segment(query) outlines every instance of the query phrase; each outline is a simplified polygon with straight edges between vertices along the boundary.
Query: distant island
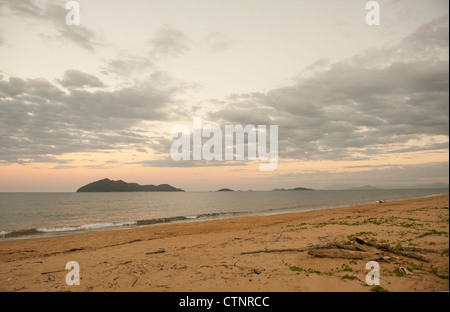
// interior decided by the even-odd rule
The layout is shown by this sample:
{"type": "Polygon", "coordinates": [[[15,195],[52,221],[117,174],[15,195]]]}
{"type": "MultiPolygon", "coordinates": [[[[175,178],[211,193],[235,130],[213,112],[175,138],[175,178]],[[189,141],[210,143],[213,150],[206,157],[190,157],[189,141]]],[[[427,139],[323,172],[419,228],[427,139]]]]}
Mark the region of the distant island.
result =
{"type": "Polygon", "coordinates": [[[115,181],[105,178],[105,179],[90,183],[78,189],[77,192],[184,192],[184,190],[177,188],[167,184],[162,184],[157,186],[153,185],[140,185],[136,183],[128,183],[121,180],[115,181]]]}
{"type": "Polygon", "coordinates": [[[351,187],[346,190],[379,190],[379,188],[377,187],[375,187],[371,185],[366,185],[362,186],[356,187],[351,187]]]}
{"type": "Polygon", "coordinates": [[[433,183],[431,184],[427,184],[405,185],[375,185],[377,186],[369,185],[358,186],[347,184],[335,184],[327,186],[322,190],[370,190],[403,189],[441,189],[441,188],[445,189],[449,189],[449,184],[443,183],[433,183]]]}
{"type": "Polygon", "coordinates": [[[288,189],[280,188],[274,189],[271,191],[300,191],[315,190],[313,189],[301,187],[295,187],[297,188],[288,189]]]}
{"type": "Polygon", "coordinates": [[[223,188],[221,189],[220,189],[216,192],[231,192],[234,190],[227,188],[223,188]]]}

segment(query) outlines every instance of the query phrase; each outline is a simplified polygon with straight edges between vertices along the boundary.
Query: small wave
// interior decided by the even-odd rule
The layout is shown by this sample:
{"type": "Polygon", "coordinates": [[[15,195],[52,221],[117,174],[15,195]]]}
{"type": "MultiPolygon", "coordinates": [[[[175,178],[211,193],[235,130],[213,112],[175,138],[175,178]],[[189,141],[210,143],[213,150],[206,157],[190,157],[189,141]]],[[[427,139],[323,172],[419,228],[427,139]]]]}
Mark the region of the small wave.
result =
{"type": "Polygon", "coordinates": [[[91,231],[129,226],[142,226],[159,224],[198,220],[213,219],[221,217],[241,215],[244,214],[241,212],[226,212],[222,213],[208,213],[195,215],[148,219],[133,221],[101,223],[95,223],[73,226],[49,227],[34,228],[30,229],[9,231],[0,231],[0,238],[16,238],[30,236],[55,234],[79,231],[91,231]]]}
{"type": "Polygon", "coordinates": [[[35,235],[41,233],[36,229],[26,229],[24,230],[8,231],[4,231],[0,232],[0,237],[5,238],[13,238],[18,237],[35,235]]]}
{"type": "Polygon", "coordinates": [[[44,234],[68,232],[78,231],[95,230],[117,227],[136,225],[136,221],[130,221],[128,222],[101,223],[90,224],[75,226],[56,227],[50,228],[40,228],[34,229],[36,228],[29,229],[10,231],[0,231],[0,238],[13,238],[29,236],[44,234]]]}
{"type": "Polygon", "coordinates": [[[0,237],[5,237],[10,233],[12,232],[8,231],[0,231],[0,237]]]}
{"type": "Polygon", "coordinates": [[[131,221],[129,222],[125,222],[103,223],[99,223],[89,224],[77,226],[57,227],[53,228],[38,228],[37,231],[45,233],[58,232],[83,231],[81,230],[93,230],[106,228],[113,227],[119,227],[124,226],[135,225],[137,221],[131,221]]]}
{"type": "Polygon", "coordinates": [[[425,198],[437,196],[444,195],[449,194],[447,193],[436,193],[438,194],[433,194],[424,196],[423,198],[425,198]]]}

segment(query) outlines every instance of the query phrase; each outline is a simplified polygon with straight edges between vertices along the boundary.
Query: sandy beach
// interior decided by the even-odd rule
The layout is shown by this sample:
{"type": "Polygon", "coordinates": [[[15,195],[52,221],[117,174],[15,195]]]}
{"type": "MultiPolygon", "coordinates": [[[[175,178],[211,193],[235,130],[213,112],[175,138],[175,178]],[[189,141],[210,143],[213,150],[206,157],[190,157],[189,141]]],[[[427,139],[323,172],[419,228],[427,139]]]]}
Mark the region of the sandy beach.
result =
{"type": "MultiPolygon", "coordinates": [[[[157,292],[224,291],[228,292],[267,291],[273,292],[346,291],[370,292],[376,289],[366,284],[367,258],[351,259],[328,257],[323,258],[314,253],[314,246],[324,246],[334,243],[344,246],[355,246],[354,236],[373,246],[364,245],[368,255],[379,257],[381,290],[414,292],[449,291],[449,195],[426,198],[268,216],[251,216],[209,221],[170,224],[54,237],[4,241],[0,242],[0,291],[7,292],[57,292],[61,291],[84,292],[107,291],[157,292]],[[66,285],[66,263],[70,261],[77,261],[80,267],[80,285],[66,285]],[[404,253],[399,254],[374,248],[382,245],[404,253]],[[428,261],[405,256],[411,254],[418,255],[428,261]]],[[[338,253],[343,249],[335,248],[338,253]]]]}

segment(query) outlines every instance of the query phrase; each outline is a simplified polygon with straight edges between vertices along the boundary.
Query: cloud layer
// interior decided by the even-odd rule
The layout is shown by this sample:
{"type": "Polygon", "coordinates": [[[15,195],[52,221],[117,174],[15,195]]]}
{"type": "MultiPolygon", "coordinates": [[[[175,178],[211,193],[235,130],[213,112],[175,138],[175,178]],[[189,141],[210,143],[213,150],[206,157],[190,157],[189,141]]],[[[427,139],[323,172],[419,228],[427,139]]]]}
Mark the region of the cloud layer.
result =
{"type": "MultiPolygon", "coordinates": [[[[291,85],[262,92],[229,95],[226,99],[216,100],[220,105],[214,109],[207,107],[204,119],[217,124],[266,125],[275,124],[279,126],[279,158],[303,160],[329,159],[334,160],[368,159],[379,154],[403,153],[413,151],[448,150],[449,120],[448,17],[442,17],[423,25],[395,46],[364,51],[345,60],[331,64],[326,58],[320,58],[300,74],[291,85]]],[[[127,85],[110,90],[98,76],[75,69],[63,70],[60,78],[53,82],[43,78],[0,77],[0,161],[7,163],[58,161],[57,156],[78,152],[116,151],[126,149],[151,150],[163,156],[160,164],[155,160],[150,160],[144,165],[167,166],[170,143],[167,137],[148,127],[152,122],[165,123],[168,127],[182,116],[186,121],[198,112],[187,112],[189,105],[176,98],[185,91],[185,86],[157,69],[157,59],[178,57],[192,50],[195,45],[183,32],[170,25],[165,25],[149,37],[148,57],[125,54],[118,58],[106,60],[105,72],[126,76],[138,71],[153,72],[144,81],[128,81],[127,85]]],[[[100,45],[98,37],[93,31],[83,27],[68,28],[63,24],[64,8],[50,4],[42,7],[31,1],[2,1],[14,13],[54,25],[56,34],[88,51],[95,51],[100,45]]],[[[212,32],[199,43],[207,50],[218,51],[235,43],[221,32],[212,32]]]]}
{"type": "Polygon", "coordinates": [[[375,154],[405,152],[407,147],[410,151],[437,149],[448,149],[449,115],[448,26],[448,17],[442,17],[422,26],[414,33],[392,48],[368,50],[343,61],[332,64],[319,60],[311,66],[327,65],[326,69],[304,78],[299,77],[293,85],[272,90],[266,93],[244,94],[230,96],[220,111],[210,111],[209,117],[214,120],[220,119],[222,123],[278,124],[280,135],[280,157],[309,160],[314,159],[356,159],[356,157],[368,158],[375,154]]]}
{"type": "MultiPolygon", "coordinates": [[[[144,121],[164,120],[169,116],[172,98],[178,89],[174,87],[154,88],[162,78],[156,75],[153,78],[136,85],[111,91],[98,90],[92,91],[74,88],[67,92],[43,78],[23,79],[16,77],[0,80],[0,150],[1,160],[9,163],[38,162],[48,159],[53,160],[55,156],[76,152],[89,152],[128,149],[147,147],[151,142],[151,137],[146,136],[139,129],[140,123],[144,121]]],[[[102,86],[98,77],[81,72],[68,70],[59,82],[67,87],[94,86],[102,86]]]]}

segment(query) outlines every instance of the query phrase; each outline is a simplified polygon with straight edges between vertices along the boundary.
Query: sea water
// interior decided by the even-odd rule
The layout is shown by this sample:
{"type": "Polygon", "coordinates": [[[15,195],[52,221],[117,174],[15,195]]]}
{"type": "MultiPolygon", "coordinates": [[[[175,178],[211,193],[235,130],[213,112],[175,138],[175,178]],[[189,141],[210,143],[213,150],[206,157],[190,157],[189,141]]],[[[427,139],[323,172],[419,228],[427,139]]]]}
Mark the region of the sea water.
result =
{"type": "Polygon", "coordinates": [[[0,240],[73,233],[178,222],[188,222],[248,215],[265,215],[331,208],[362,204],[376,203],[380,200],[387,201],[416,198],[448,193],[448,189],[404,189],[400,190],[350,190],[332,191],[328,190],[306,191],[273,191],[197,192],[156,192],[102,193],[0,193],[0,240]]]}

